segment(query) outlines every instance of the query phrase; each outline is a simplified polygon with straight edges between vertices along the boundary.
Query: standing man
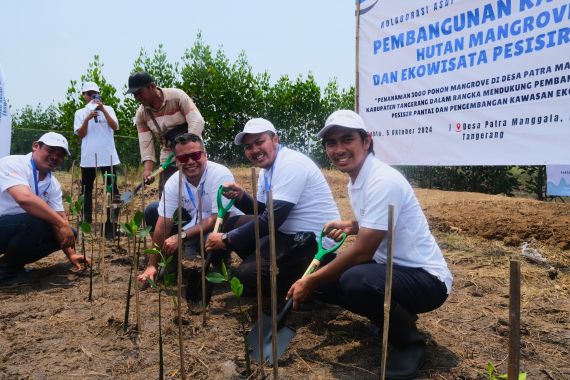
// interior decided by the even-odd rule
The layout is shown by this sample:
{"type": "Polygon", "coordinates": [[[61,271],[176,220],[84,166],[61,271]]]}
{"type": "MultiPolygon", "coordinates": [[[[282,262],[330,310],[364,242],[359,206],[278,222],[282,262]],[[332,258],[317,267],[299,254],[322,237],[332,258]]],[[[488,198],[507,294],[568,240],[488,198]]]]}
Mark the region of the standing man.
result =
{"type": "MultiPolygon", "coordinates": [[[[118,120],[112,107],[103,104],[98,85],[93,82],[86,82],[82,88],[82,96],[86,103],[85,107],[76,111],[74,121],[74,132],[81,140],[81,161],[80,161],[82,180],[81,184],[84,197],[84,221],[92,223],[92,201],[93,185],[95,178],[97,165],[102,172],[115,173],[114,166],[120,163],[114,140],[114,131],[118,130],[118,120]]],[[[112,181],[114,196],[119,197],[117,181],[107,177],[106,181],[112,181]]]]}
{"type": "Polygon", "coordinates": [[[78,270],[85,259],[74,251],[75,236],[67,220],[62,203],[62,192],[58,180],[52,176],[52,171],[58,167],[69,153],[67,140],[62,135],[49,131],[32,144],[32,152],[26,155],[12,155],[0,159],[0,255],[0,283],[9,281],[25,273],[24,265],[37,261],[55,251],[62,249],[70,261],[78,270]]]}
{"type": "MultiPolygon", "coordinates": [[[[147,72],[136,72],[129,77],[127,94],[132,94],[140,105],[136,112],[135,120],[138,134],[142,162],[144,166],[143,177],[149,181],[153,181],[149,177],[154,167],[156,160],[153,142],[153,135],[158,140],[161,149],[159,164],[164,163],[172,150],[172,143],[175,137],[183,133],[191,133],[201,137],[204,126],[204,120],[193,101],[184,91],[174,88],[159,88],[152,77],[147,72]]],[[[162,193],[165,182],[177,169],[174,167],[170,167],[160,174],[159,193],[162,193]]]]}
{"type": "Polygon", "coordinates": [[[339,239],[342,232],[356,236],[354,243],[330,262],[312,274],[296,282],[289,290],[288,297],[292,297],[294,309],[313,294],[323,301],[339,305],[355,313],[368,318],[379,327],[383,327],[383,305],[386,275],[388,215],[388,204],[395,205],[392,300],[388,340],[394,349],[388,354],[386,379],[410,379],[415,376],[425,357],[425,341],[416,328],[416,314],[431,311],[440,307],[451,293],[452,277],[441,251],[429,229],[428,223],[411,186],[399,172],[374,157],[372,138],[359,115],[349,110],[339,110],[330,115],[323,128],[318,134],[332,163],[341,171],[349,175],[348,192],[355,220],[329,222],[326,227],[331,237],[339,239]]]}
{"type": "MultiPolygon", "coordinates": [[[[176,137],[174,141],[174,149],[178,167],[182,169],[183,181],[181,198],[183,210],[183,220],[189,222],[182,227],[181,240],[190,244],[194,252],[200,252],[200,225],[205,234],[213,230],[217,216],[217,193],[220,185],[226,182],[233,182],[234,178],[229,169],[222,165],[208,160],[203,141],[197,135],[186,133],[176,137]],[[202,206],[202,221],[199,225],[199,198],[201,198],[202,206]]],[[[153,228],[152,240],[166,255],[176,255],[178,248],[178,229],[173,219],[177,215],[179,186],[179,172],[177,171],[167,181],[159,202],[151,203],[145,211],[145,223],[153,228]]],[[[157,255],[151,255],[144,271],[137,278],[142,282],[146,282],[147,278],[156,279],[158,259],[157,255]]],[[[240,213],[236,208],[231,208],[228,213],[233,214],[240,213]]]]}
{"type": "Polygon", "coordinates": [[[223,194],[230,198],[236,198],[235,206],[248,215],[228,219],[224,226],[225,233],[211,233],[206,243],[206,250],[234,250],[243,260],[234,273],[244,285],[244,293],[255,294],[256,284],[255,229],[253,217],[253,202],[258,202],[262,260],[261,267],[264,293],[269,290],[270,257],[269,250],[269,229],[268,192],[272,188],[276,241],[277,263],[279,268],[278,283],[278,293],[284,293],[295,280],[301,277],[317,251],[316,239],[327,221],[339,218],[338,210],[327,182],[318,166],[305,155],[280,145],[276,130],[272,123],[262,118],[256,118],[247,122],[243,131],[237,134],[234,141],[236,145],[242,145],[247,158],[255,166],[261,168],[258,179],[258,192],[254,200],[242,187],[234,182],[223,185],[229,190],[223,194]],[[304,244],[300,244],[299,239],[302,235],[311,237],[304,244]]]}

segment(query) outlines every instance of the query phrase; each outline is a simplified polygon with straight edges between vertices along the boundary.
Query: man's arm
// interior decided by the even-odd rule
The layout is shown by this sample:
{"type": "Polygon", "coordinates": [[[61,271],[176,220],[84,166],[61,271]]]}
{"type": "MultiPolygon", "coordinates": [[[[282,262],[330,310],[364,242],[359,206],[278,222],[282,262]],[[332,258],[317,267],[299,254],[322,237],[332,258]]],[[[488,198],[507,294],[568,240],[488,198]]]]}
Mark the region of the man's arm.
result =
{"type": "Polygon", "coordinates": [[[23,209],[29,214],[45,221],[52,225],[59,243],[62,249],[75,246],[75,238],[68,223],[66,218],[61,216],[55,211],[44,201],[39,197],[32,193],[29,187],[25,185],[17,185],[7,189],[8,192],[19,205],[23,209]]]}
{"type": "Polygon", "coordinates": [[[74,126],[75,130],[75,134],[82,139],[87,135],[88,131],[88,124],[91,119],[97,115],[97,113],[95,110],[88,113],[83,118],[83,114],[82,110],[78,110],[75,114],[74,126]]]}
{"type": "MultiPolygon", "coordinates": [[[[153,244],[159,247],[163,253],[166,253],[164,247],[165,240],[167,235],[169,234],[173,224],[172,219],[159,216],[156,224],[154,230],[152,237],[153,244]]],[[[156,281],[156,275],[158,271],[157,266],[159,259],[159,255],[149,255],[148,262],[146,267],[143,273],[138,276],[138,280],[142,283],[146,282],[148,277],[149,278],[156,281]]]]}
{"type": "Polygon", "coordinates": [[[100,103],[99,104],[98,108],[103,114],[107,122],[109,127],[115,132],[118,128],[118,123],[114,114],[112,115],[111,114],[108,110],[103,104],[100,100],[95,101],[100,103]]]}
{"type": "MultiPolygon", "coordinates": [[[[213,214],[207,218],[202,220],[201,224],[197,224],[189,228],[184,230],[186,234],[187,238],[199,236],[200,232],[200,227],[201,225],[205,233],[212,231],[214,227],[217,215],[213,214]]],[[[178,234],[176,233],[165,240],[163,245],[165,253],[170,254],[175,254],[178,249],[178,234]]]]}

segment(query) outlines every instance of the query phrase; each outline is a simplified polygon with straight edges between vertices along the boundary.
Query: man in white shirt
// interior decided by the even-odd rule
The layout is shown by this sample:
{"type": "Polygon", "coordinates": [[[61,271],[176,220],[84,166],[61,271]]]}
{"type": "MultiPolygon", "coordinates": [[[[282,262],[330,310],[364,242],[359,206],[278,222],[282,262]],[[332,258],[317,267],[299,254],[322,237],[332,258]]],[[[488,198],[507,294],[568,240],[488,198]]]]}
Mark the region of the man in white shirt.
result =
{"type": "Polygon", "coordinates": [[[245,155],[252,164],[261,169],[258,178],[258,192],[254,200],[239,184],[229,183],[224,185],[228,190],[223,195],[236,199],[236,207],[248,215],[228,219],[223,228],[227,233],[221,234],[211,233],[205,246],[209,250],[227,249],[235,251],[243,260],[234,273],[244,285],[244,294],[255,294],[256,285],[255,240],[253,213],[253,202],[258,202],[262,261],[261,265],[263,290],[267,295],[269,290],[269,232],[268,191],[272,188],[276,239],[277,262],[279,273],[277,280],[279,293],[285,293],[291,284],[302,275],[317,251],[316,239],[327,221],[340,217],[330,189],[321,171],[313,161],[303,154],[280,145],[276,130],[272,123],[262,118],[256,118],[247,122],[243,131],[236,135],[234,143],[243,146],[245,155]],[[299,238],[308,235],[312,236],[306,240],[299,238]]]}
{"type": "MultiPolygon", "coordinates": [[[[81,140],[81,158],[82,192],[84,196],[84,221],[92,223],[92,199],[93,185],[96,174],[96,166],[100,169],[101,173],[114,173],[114,166],[120,163],[114,140],[114,133],[119,127],[116,115],[112,107],[103,104],[98,85],[93,82],[85,82],[82,88],[82,96],[86,103],[85,107],[76,111],[74,121],[74,132],[81,140]]],[[[119,197],[116,180],[106,177],[107,182],[112,182],[114,196],[119,197]]]]}
{"type": "Polygon", "coordinates": [[[51,172],[58,167],[69,153],[67,140],[62,135],[52,132],[48,132],[32,145],[32,152],[26,155],[12,155],[0,159],[0,255],[0,282],[7,282],[25,273],[24,265],[38,260],[61,248],[70,261],[78,270],[85,259],[74,251],[75,236],[67,220],[62,203],[62,191],[58,181],[51,172]]]}
{"type": "Polygon", "coordinates": [[[438,308],[444,303],[451,291],[452,277],[441,251],[429,229],[428,223],[410,184],[399,172],[374,157],[372,138],[360,116],[351,110],[339,110],[330,115],[323,128],[318,134],[332,163],[341,171],[349,175],[348,193],[355,220],[336,220],[328,222],[326,228],[332,238],[339,239],[341,234],[355,235],[354,243],[321,269],[295,283],[288,292],[288,297],[292,297],[294,308],[309,298],[313,292],[321,300],[339,305],[357,314],[367,317],[381,329],[383,322],[383,306],[386,275],[388,212],[389,203],[395,206],[394,224],[392,301],[388,341],[394,348],[388,355],[386,379],[409,379],[414,378],[425,357],[425,343],[415,324],[417,313],[424,313],[438,308]]]}
{"type": "MultiPolygon", "coordinates": [[[[174,143],[174,149],[177,165],[182,168],[183,178],[181,199],[183,210],[183,221],[188,222],[182,227],[181,237],[182,241],[190,244],[197,253],[200,249],[199,244],[200,229],[201,225],[205,234],[213,230],[218,213],[217,198],[218,187],[226,182],[233,182],[234,178],[229,169],[224,166],[208,160],[203,141],[199,136],[189,133],[176,136],[174,143]],[[199,224],[199,201],[200,197],[202,206],[201,215],[201,224],[199,224]]],[[[175,222],[178,206],[179,182],[179,172],[175,172],[167,181],[159,203],[155,202],[149,205],[145,211],[145,220],[148,226],[153,226],[152,240],[154,244],[158,245],[166,255],[176,255],[178,248],[178,228],[175,222]]],[[[155,280],[158,272],[157,265],[159,258],[155,255],[151,255],[144,271],[138,277],[139,281],[146,282],[148,278],[155,280]]],[[[239,214],[238,210],[231,208],[228,213],[239,214]]]]}

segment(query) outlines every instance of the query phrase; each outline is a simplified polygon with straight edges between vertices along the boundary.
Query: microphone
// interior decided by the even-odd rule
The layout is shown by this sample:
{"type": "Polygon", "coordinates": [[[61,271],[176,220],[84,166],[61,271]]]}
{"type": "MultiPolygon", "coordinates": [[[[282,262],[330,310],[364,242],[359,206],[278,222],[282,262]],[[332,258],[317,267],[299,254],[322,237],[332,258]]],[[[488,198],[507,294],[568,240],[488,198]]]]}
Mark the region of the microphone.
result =
{"type": "MultiPolygon", "coordinates": [[[[99,94],[94,94],[92,97],[93,100],[100,100],[101,98],[99,94]]],[[[96,123],[98,123],[98,118],[97,113],[94,117],[95,124],[96,123]]],[[[97,108],[95,108],[94,112],[98,113],[97,110],[97,108]]]]}

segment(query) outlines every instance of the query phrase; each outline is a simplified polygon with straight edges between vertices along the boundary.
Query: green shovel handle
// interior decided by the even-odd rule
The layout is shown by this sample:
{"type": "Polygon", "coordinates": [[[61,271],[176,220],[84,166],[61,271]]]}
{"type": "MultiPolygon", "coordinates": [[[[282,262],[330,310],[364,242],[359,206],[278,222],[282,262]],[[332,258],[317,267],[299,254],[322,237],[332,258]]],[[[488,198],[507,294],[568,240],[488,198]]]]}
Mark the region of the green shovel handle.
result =
{"type": "Polygon", "coordinates": [[[171,166],[173,166],[175,163],[175,159],[174,152],[171,152],[164,163],[161,165],[160,165],[164,171],[165,170],[171,166]]]}
{"type": "Polygon", "coordinates": [[[231,209],[234,204],[236,200],[236,198],[232,198],[224,208],[224,206],[222,201],[223,199],[223,194],[222,194],[224,189],[223,185],[220,185],[218,189],[217,196],[217,202],[218,210],[217,217],[223,219],[227,212],[231,209]]]}
{"type": "Polygon", "coordinates": [[[321,261],[324,256],[335,251],[343,244],[347,237],[346,233],[342,233],[342,235],[341,240],[340,240],[332,247],[328,249],[324,249],[322,245],[325,229],[324,231],[324,227],[320,234],[318,241],[318,251],[316,255],[315,254],[315,259],[321,261]]]}

